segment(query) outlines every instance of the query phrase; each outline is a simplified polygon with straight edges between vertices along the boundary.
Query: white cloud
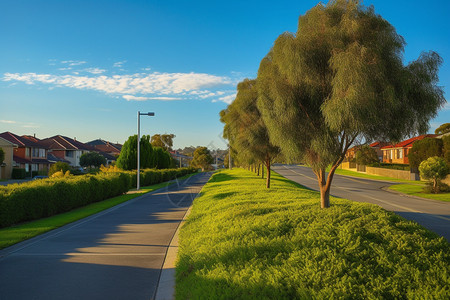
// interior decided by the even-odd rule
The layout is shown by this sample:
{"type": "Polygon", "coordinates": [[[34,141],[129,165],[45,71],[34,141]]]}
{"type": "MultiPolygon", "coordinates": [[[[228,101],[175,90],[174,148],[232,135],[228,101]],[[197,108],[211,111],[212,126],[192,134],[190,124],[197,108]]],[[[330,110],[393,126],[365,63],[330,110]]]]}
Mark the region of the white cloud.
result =
{"type": "Polygon", "coordinates": [[[76,66],[88,63],[85,61],[80,61],[68,60],[66,61],[61,61],[62,64],[68,64],[70,66],[76,66]]]}
{"type": "Polygon", "coordinates": [[[98,68],[88,68],[83,70],[86,72],[88,72],[92,74],[100,74],[106,72],[106,70],[98,68]]]}
{"type": "MultiPolygon", "coordinates": [[[[233,85],[234,81],[227,77],[213,75],[202,73],[161,73],[155,72],[150,74],[145,74],[139,73],[130,75],[96,76],[55,75],[49,74],[25,73],[5,73],[2,80],[12,82],[16,81],[23,82],[30,85],[40,83],[48,84],[60,87],[67,87],[79,89],[86,89],[100,91],[110,94],[134,95],[139,94],[146,96],[147,100],[176,100],[174,99],[161,98],[160,96],[168,97],[184,95],[186,93],[197,98],[203,98],[224,95],[222,91],[211,92],[207,89],[233,85]]],[[[230,102],[234,99],[235,94],[219,98],[219,101],[230,102]]]]}
{"type": "Polygon", "coordinates": [[[16,124],[17,122],[16,121],[8,120],[0,120],[1,123],[12,124],[16,124]]]}
{"type": "Polygon", "coordinates": [[[128,101],[138,101],[157,100],[166,101],[177,100],[182,100],[181,98],[173,97],[147,97],[128,95],[123,95],[122,97],[128,101]]]}
{"type": "Polygon", "coordinates": [[[212,101],[213,102],[220,102],[220,101],[225,103],[227,104],[231,104],[234,100],[236,97],[237,93],[235,93],[233,94],[221,97],[212,101]]]}
{"type": "Polygon", "coordinates": [[[118,67],[119,68],[123,66],[123,64],[127,62],[126,60],[124,61],[115,62],[113,65],[113,67],[118,67]]]}
{"type": "Polygon", "coordinates": [[[63,71],[67,70],[71,70],[73,68],[69,67],[65,67],[63,68],[59,68],[57,69],[63,71]]]}
{"type": "Polygon", "coordinates": [[[450,102],[447,101],[443,108],[443,110],[450,110],[450,102]]]}

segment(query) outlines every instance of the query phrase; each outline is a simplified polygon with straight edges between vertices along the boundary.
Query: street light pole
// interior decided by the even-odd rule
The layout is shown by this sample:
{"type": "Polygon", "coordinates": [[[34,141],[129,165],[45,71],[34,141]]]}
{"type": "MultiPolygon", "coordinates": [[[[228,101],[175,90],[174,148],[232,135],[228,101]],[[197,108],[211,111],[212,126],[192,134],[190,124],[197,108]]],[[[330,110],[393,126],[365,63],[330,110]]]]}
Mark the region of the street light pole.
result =
{"type": "Polygon", "coordinates": [[[141,189],[140,188],[140,115],[154,116],[156,114],[153,112],[141,113],[139,110],[137,115],[138,117],[138,129],[137,148],[137,190],[141,189]]]}

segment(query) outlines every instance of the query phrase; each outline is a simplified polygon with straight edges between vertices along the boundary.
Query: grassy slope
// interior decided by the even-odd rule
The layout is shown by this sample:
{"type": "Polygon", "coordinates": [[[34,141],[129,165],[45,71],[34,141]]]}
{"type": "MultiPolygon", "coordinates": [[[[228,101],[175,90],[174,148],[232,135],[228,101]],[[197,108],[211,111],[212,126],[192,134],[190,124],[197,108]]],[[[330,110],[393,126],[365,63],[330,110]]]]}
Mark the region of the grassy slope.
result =
{"type": "Polygon", "coordinates": [[[306,190],[274,173],[271,190],[264,189],[264,181],[244,170],[217,172],[203,189],[200,197],[195,200],[192,211],[180,234],[180,248],[177,266],[176,298],[184,299],[270,299],[315,298],[319,299],[340,298],[364,299],[395,298],[450,298],[450,247],[448,242],[413,222],[407,221],[374,205],[333,198],[331,208],[322,211],[319,206],[319,195],[316,191],[306,190]]]}
{"type": "MultiPolygon", "coordinates": [[[[76,221],[117,205],[130,200],[144,194],[166,186],[170,184],[169,182],[164,182],[158,184],[140,188],[142,189],[137,193],[123,195],[119,196],[99,202],[93,203],[84,207],[78,208],[71,211],[46,218],[18,225],[0,229],[0,249],[2,249],[17,243],[54,229],[58,228],[69,223],[76,221]]],[[[195,174],[190,174],[178,179],[181,180],[189,177],[195,174]]]]}
{"type": "Polygon", "coordinates": [[[410,195],[436,200],[450,202],[450,193],[442,193],[438,194],[426,193],[423,190],[423,189],[425,185],[409,184],[401,184],[397,185],[390,186],[389,189],[410,195]]]}

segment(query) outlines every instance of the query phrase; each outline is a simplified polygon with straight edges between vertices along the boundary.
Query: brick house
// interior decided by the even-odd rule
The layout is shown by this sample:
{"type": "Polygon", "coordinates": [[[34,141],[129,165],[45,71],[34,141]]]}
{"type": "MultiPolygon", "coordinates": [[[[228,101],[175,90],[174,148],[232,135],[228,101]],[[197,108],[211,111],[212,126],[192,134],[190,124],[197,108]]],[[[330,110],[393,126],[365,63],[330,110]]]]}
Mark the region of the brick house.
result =
{"type": "Polygon", "coordinates": [[[1,137],[18,146],[14,149],[13,156],[14,167],[22,168],[26,170],[26,172],[32,171],[34,172],[41,171],[45,171],[49,169],[50,163],[47,159],[48,148],[41,144],[37,142],[37,139],[33,140],[28,136],[19,136],[10,132],[2,132],[0,136],[1,137]]]}
{"type": "Polygon", "coordinates": [[[387,145],[380,148],[383,154],[383,162],[388,163],[409,164],[408,155],[414,143],[415,142],[421,140],[425,138],[434,138],[438,136],[434,134],[426,134],[422,135],[408,139],[394,145],[387,145]]]}
{"type": "Polygon", "coordinates": [[[49,150],[49,154],[56,158],[54,159],[68,161],[71,166],[75,167],[79,167],[80,158],[82,154],[94,151],[94,148],[86,144],[71,138],[59,135],[57,135],[52,137],[40,140],[41,144],[46,146],[49,150]]]}
{"type": "Polygon", "coordinates": [[[119,155],[122,147],[123,146],[119,144],[115,144],[108,141],[105,141],[101,139],[97,139],[86,143],[88,145],[93,147],[100,152],[103,152],[116,157],[119,155]]]}

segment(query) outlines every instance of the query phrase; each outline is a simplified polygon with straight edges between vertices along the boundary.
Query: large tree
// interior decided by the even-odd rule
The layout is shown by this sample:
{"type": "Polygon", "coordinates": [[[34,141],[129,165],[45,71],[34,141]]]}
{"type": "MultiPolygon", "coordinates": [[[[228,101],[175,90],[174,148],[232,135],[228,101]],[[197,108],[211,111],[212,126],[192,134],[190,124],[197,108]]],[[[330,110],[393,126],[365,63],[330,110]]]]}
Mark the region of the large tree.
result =
{"type": "MultiPolygon", "coordinates": [[[[120,155],[117,160],[116,165],[120,168],[126,170],[133,170],[137,169],[137,134],[129,137],[122,147],[120,155]]],[[[140,166],[142,169],[155,167],[152,164],[152,155],[153,151],[152,147],[150,143],[150,135],[143,135],[140,140],[140,166]]]]}
{"type": "Polygon", "coordinates": [[[237,89],[238,90],[236,98],[233,103],[220,113],[222,122],[225,123],[224,130],[224,138],[228,139],[231,146],[237,153],[241,160],[251,163],[263,163],[267,170],[267,176],[266,187],[270,188],[270,167],[274,157],[279,153],[279,148],[271,144],[265,123],[261,117],[261,113],[258,109],[257,104],[258,93],[256,80],[246,79],[239,83],[237,89]]]}
{"type": "Polygon", "coordinates": [[[269,53],[261,62],[258,74],[258,105],[272,142],[280,147],[285,159],[292,161],[305,161],[310,165],[317,177],[321,194],[321,208],[329,207],[329,196],[332,179],[335,171],[344,158],[346,150],[357,140],[400,140],[406,136],[425,132],[428,128],[428,122],[444,104],[443,90],[438,85],[438,68],[443,60],[434,52],[422,53],[419,58],[405,66],[402,55],[405,42],[392,25],[375,13],[373,7],[365,7],[355,0],[335,0],[325,5],[319,4],[300,17],[297,33],[284,33],[278,37],[269,53]],[[328,174],[324,171],[330,164],[331,168],[328,174]]]}
{"type": "Polygon", "coordinates": [[[413,171],[417,171],[421,162],[431,157],[436,156],[442,156],[443,146],[443,140],[434,138],[424,138],[424,139],[414,142],[413,146],[408,154],[409,164],[413,171]]]}

